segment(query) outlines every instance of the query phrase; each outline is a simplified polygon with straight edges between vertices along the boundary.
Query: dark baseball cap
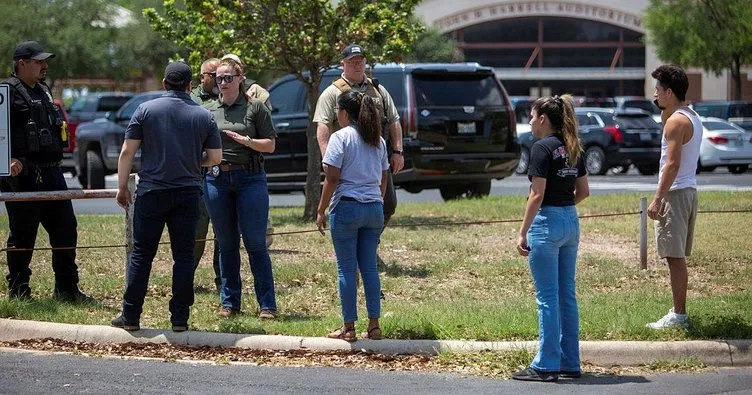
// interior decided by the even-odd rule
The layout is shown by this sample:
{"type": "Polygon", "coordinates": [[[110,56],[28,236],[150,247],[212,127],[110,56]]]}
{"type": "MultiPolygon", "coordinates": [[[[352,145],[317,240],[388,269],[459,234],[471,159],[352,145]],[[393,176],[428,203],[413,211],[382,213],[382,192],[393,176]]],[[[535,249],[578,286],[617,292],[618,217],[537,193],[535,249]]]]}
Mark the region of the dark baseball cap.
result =
{"type": "Polygon", "coordinates": [[[26,41],[17,45],[14,52],[13,60],[25,59],[44,60],[50,58],[54,58],[55,54],[44,51],[42,47],[38,42],[34,41],[26,41]]]}
{"type": "Polygon", "coordinates": [[[184,85],[190,82],[192,78],[192,74],[191,67],[186,63],[182,61],[177,61],[169,63],[164,72],[164,77],[165,81],[171,84],[176,85],[184,85]]]}
{"type": "Polygon", "coordinates": [[[344,60],[350,58],[354,56],[361,56],[365,57],[365,52],[362,46],[361,46],[357,44],[352,44],[350,45],[349,45],[343,50],[341,59],[344,60]]]}

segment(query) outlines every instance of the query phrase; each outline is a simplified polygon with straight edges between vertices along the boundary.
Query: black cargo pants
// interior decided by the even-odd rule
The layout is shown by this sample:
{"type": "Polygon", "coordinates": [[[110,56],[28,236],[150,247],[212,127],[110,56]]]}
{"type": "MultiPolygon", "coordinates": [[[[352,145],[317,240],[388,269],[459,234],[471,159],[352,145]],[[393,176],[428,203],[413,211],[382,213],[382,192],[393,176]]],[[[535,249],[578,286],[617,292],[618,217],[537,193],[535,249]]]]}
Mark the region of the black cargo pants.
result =
{"type": "MultiPolygon", "coordinates": [[[[4,202],[8,214],[10,231],[7,243],[7,248],[33,248],[36,240],[39,224],[43,226],[49,235],[49,242],[52,247],[77,247],[77,222],[70,199],[54,201],[20,202],[4,202]]],[[[21,175],[14,177],[3,177],[0,183],[0,191],[5,192],[59,191],[68,189],[60,167],[38,167],[28,164],[21,175]]],[[[30,296],[31,292],[29,285],[31,273],[30,265],[33,251],[7,251],[8,272],[7,279],[10,296],[19,297],[30,296]]],[[[76,252],[75,248],[52,251],[52,263],[55,279],[55,290],[60,293],[69,294],[77,292],[79,280],[77,266],[75,262],[76,252]]]]}

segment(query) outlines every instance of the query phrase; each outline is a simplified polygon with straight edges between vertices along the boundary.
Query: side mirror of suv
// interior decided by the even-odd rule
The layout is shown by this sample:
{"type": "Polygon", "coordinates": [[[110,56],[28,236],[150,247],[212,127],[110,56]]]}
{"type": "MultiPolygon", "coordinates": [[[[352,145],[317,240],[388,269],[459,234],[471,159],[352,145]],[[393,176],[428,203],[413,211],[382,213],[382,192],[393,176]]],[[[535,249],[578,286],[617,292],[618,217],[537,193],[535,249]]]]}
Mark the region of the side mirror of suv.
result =
{"type": "Polygon", "coordinates": [[[111,121],[115,122],[116,120],[116,113],[112,111],[107,111],[105,114],[105,118],[111,121]]]}

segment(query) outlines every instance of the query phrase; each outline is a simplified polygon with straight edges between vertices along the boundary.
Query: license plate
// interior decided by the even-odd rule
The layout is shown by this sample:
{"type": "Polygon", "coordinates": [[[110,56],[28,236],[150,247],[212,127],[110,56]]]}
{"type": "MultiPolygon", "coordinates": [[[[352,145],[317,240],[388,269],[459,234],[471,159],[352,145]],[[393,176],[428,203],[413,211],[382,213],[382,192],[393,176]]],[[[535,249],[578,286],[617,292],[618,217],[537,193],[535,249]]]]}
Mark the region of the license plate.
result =
{"type": "Polygon", "coordinates": [[[475,122],[471,122],[467,123],[458,123],[457,126],[458,130],[458,134],[463,135],[475,134],[476,132],[476,126],[475,122]]]}
{"type": "Polygon", "coordinates": [[[733,144],[737,147],[741,147],[743,146],[744,140],[735,140],[735,144],[733,144]]]}
{"type": "Polygon", "coordinates": [[[649,133],[640,133],[640,140],[643,141],[652,141],[652,135],[649,133]]]}

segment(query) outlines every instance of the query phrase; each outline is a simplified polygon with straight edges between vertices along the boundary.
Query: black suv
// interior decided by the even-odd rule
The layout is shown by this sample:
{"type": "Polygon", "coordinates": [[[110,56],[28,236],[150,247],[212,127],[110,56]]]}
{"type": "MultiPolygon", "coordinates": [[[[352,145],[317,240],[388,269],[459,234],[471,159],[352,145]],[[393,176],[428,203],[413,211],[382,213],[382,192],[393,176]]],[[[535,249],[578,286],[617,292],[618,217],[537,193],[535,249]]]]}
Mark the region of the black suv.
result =
{"type": "MultiPolygon", "coordinates": [[[[628,169],[630,164],[634,164],[642,175],[652,175],[658,173],[660,155],[662,130],[660,125],[656,123],[648,112],[630,108],[619,110],[604,108],[578,108],[575,111],[578,119],[580,139],[585,151],[585,163],[589,175],[604,175],[610,168],[619,167],[623,169],[628,169]]],[[[526,173],[530,149],[536,140],[531,132],[520,134],[519,139],[522,149],[522,157],[516,172],[522,174],[526,173]]]]}
{"type": "MultiPolygon", "coordinates": [[[[484,196],[490,194],[491,180],[509,176],[517,166],[520,150],[515,138],[515,117],[506,92],[491,68],[472,63],[462,64],[442,64],[376,65],[371,73],[390,93],[401,117],[405,160],[405,169],[394,176],[394,184],[414,194],[428,188],[439,188],[442,196],[446,200],[467,196],[484,196]]],[[[284,191],[303,190],[307,172],[307,139],[308,115],[305,86],[290,74],[275,82],[270,88],[274,124],[277,131],[276,152],[264,157],[270,191],[284,191]]],[[[341,75],[342,69],[337,68],[326,71],[320,86],[322,91],[341,75]]]]}
{"type": "MultiPolygon", "coordinates": [[[[79,181],[84,188],[101,189],[105,188],[105,175],[116,173],[119,156],[124,139],[125,129],[137,107],[144,102],[161,96],[165,91],[155,91],[136,95],[129,100],[116,112],[107,112],[104,118],[99,118],[79,125],[75,134],[76,145],[74,153],[74,159],[79,181]]],[[[134,163],[134,170],[138,171],[140,164],[140,150],[134,163]]]]}

